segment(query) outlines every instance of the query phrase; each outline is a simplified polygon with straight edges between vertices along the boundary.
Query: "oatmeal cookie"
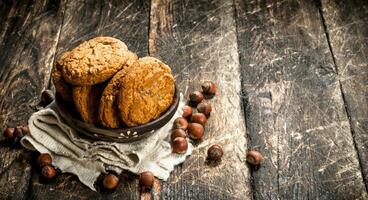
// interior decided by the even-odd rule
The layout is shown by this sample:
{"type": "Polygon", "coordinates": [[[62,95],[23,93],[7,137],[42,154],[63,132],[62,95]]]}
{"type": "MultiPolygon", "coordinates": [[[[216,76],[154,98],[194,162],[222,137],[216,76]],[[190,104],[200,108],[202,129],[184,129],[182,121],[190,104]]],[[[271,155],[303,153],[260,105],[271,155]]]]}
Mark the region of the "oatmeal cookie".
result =
{"type": "Polygon", "coordinates": [[[80,115],[83,120],[84,121],[91,124],[95,124],[99,123],[98,114],[98,110],[100,98],[102,94],[104,88],[106,84],[105,82],[91,86],[74,86],[73,89],[73,98],[75,106],[80,115]]]}
{"type": "Polygon", "coordinates": [[[51,75],[53,83],[55,87],[56,93],[58,93],[64,101],[69,102],[73,102],[72,91],[72,85],[71,85],[67,82],[64,79],[61,72],[61,67],[57,62],[52,71],[51,75]]]}
{"type": "Polygon", "coordinates": [[[123,68],[119,72],[115,74],[108,84],[104,90],[100,101],[99,108],[99,119],[101,122],[103,126],[110,128],[115,128],[119,127],[120,123],[120,119],[119,114],[117,108],[117,96],[119,92],[120,87],[122,78],[127,74],[128,69],[138,58],[136,54],[132,53],[131,54],[130,58],[127,62],[123,68]]]}
{"type": "Polygon", "coordinates": [[[123,123],[130,127],[145,124],[157,118],[171,106],[173,100],[175,89],[174,79],[171,73],[170,67],[169,67],[159,60],[151,57],[146,57],[140,59],[130,67],[126,75],[122,79],[121,87],[119,91],[118,102],[118,107],[120,114],[123,123]]]}
{"type": "Polygon", "coordinates": [[[92,85],[106,81],[110,78],[123,67],[129,58],[130,53],[126,45],[120,40],[110,37],[96,37],[81,44],[74,49],[68,52],[65,52],[61,57],[58,62],[62,67],[62,74],[65,80],[71,84],[81,86],[92,85]]]}

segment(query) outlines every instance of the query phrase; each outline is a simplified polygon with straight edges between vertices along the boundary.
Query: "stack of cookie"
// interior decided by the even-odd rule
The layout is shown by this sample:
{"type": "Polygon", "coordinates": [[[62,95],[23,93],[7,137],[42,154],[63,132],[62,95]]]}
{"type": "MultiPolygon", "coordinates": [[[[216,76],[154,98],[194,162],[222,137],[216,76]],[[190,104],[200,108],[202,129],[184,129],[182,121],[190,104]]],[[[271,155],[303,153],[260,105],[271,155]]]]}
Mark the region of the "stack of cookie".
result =
{"type": "Polygon", "coordinates": [[[173,101],[175,89],[174,79],[168,66],[158,59],[151,57],[138,58],[136,54],[128,50],[127,46],[121,41],[117,39],[109,37],[98,37],[82,43],[74,49],[63,54],[57,62],[52,72],[52,78],[57,93],[65,102],[74,104],[84,122],[97,125],[101,125],[107,128],[132,127],[145,124],[159,117],[169,108],[173,101]]]}

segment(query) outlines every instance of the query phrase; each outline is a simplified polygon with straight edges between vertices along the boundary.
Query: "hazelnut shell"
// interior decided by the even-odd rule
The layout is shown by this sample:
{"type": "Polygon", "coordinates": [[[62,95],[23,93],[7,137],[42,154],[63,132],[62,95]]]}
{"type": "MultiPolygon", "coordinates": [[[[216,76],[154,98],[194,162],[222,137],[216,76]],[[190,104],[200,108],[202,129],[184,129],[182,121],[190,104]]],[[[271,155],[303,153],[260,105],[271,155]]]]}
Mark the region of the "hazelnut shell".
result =
{"type": "Polygon", "coordinates": [[[180,137],[175,138],[172,142],[173,148],[174,153],[182,154],[186,152],[188,148],[188,143],[186,139],[187,138],[180,137]]]}
{"type": "Polygon", "coordinates": [[[28,125],[23,125],[25,126],[21,126],[21,128],[23,135],[25,135],[29,134],[29,129],[28,125]]]}
{"type": "Polygon", "coordinates": [[[56,175],[56,171],[54,167],[47,165],[48,166],[44,166],[41,171],[42,176],[47,179],[49,180],[53,179],[56,175]]]}
{"type": "Polygon", "coordinates": [[[104,188],[111,190],[116,188],[118,186],[119,182],[119,178],[113,174],[109,174],[105,176],[103,180],[103,184],[104,188]]]}
{"type": "Polygon", "coordinates": [[[254,150],[250,150],[252,151],[247,152],[246,157],[247,162],[252,165],[256,166],[260,165],[263,159],[263,157],[260,152],[254,150]]]}
{"type": "Polygon", "coordinates": [[[194,91],[196,92],[191,93],[189,96],[191,102],[195,103],[199,103],[204,99],[204,95],[199,91],[194,91]]]}
{"type": "Polygon", "coordinates": [[[154,174],[153,176],[152,172],[146,171],[148,172],[144,172],[140,174],[139,182],[139,186],[143,189],[151,189],[153,187],[154,181],[154,174]]]}
{"type": "Polygon", "coordinates": [[[186,138],[187,136],[186,132],[184,130],[180,129],[174,129],[172,132],[171,136],[171,140],[172,142],[175,138],[180,137],[186,138]]]}
{"type": "Polygon", "coordinates": [[[207,120],[206,116],[202,113],[196,113],[192,115],[191,118],[191,122],[198,123],[202,125],[202,126],[206,126],[205,125],[207,121],[207,120]]]}
{"type": "Polygon", "coordinates": [[[15,128],[14,135],[18,138],[22,138],[24,135],[21,127],[19,126],[15,128]]]}
{"type": "Polygon", "coordinates": [[[192,107],[191,107],[187,105],[185,105],[183,109],[183,113],[182,117],[187,118],[188,118],[192,115],[193,111],[192,107]]]}
{"type": "Polygon", "coordinates": [[[180,117],[176,119],[175,119],[173,128],[176,129],[181,129],[186,130],[188,126],[188,122],[184,117],[180,117]]]}
{"type": "Polygon", "coordinates": [[[202,139],[204,135],[204,128],[201,124],[197,123],[190,123],[188,126],[188,132],[189,136],[193,139],[202,139]]]}
{"type": "Polygon", "coordinates": [[[15,128],[14,128],[9,127],[5,129],[4,133],[4,137],[8,140],[10,141],[14,139],[14,136],[15,128]]]}
{"type": "Polygon", "coordinates": [[[48,165],[52,165],[52,159],[50,155],[46,153],[42,154],[40,154],[37,159],[37,162],[38,164],[41,168],[48,165]]]}
{"type": "Polygon", "coordinates": [[[217,161],[221,160],[221,159],[223,155],[223,151],[221,146],[217,144],[212,145],[208,150],[207,153],[209,159],[212,160],[217,161]]]}
{"type": "Polygon", "coordinates": [[[212,107],[210,103],[206,102],[201,102],[203,103],[198,104],[197,109],[197,111],[206,115],[209,115],[212,111],[212,107]]]}
{"type": "Polygon", "coordinates": [[[211,81],[207,81],[202,84],[202,89],[203,93],[210,95],[215,95],[217,90],[217,86],[212,82],[211,81]]]}

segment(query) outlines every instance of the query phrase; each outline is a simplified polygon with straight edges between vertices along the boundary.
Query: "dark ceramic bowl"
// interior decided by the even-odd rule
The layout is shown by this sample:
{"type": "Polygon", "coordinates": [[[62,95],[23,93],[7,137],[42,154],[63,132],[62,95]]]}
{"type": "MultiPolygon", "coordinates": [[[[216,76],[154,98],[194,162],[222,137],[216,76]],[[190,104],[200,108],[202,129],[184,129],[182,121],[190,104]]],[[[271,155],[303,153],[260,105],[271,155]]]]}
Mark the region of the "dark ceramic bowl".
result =
{"type": "Polygon", "coordinates": [[[128,128],[121,128],[111,129],[100,127],[84,122],[80,117],[74,106],[66,103],[57,95],[55,101],[58,108],[59,113],[64,120],[68,124],[78,132],[86,136],[95,140],[109,141],[114,142],[119,142],[123,143],[136,141],[147,137],[153,134],[155,130],[156,130],[162,127],[172,118],[176,111],[179,104],[180,96],[178,91],[176,87],[175,90],[174,99],[172,104],[165,113],[158,118],[146,124],[134,127],[128,128]]]}

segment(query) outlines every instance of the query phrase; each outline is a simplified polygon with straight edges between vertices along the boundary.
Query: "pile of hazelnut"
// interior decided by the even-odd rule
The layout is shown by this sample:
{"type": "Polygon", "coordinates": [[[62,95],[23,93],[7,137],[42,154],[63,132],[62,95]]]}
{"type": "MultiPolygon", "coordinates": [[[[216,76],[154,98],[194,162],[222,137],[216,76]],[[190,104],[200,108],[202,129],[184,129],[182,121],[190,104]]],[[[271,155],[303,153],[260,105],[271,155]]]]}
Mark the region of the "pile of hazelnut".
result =
{"type": "Polygon", "coordinates": [[[37,163],[41,170],[41,174],[44,179],[48,181],[53,179],[55,178],[57,173],[56,174],[56,170],[52,165],[52,158],[49,154],[45,153],[44,154],[40,154],[37,159],[37,163]]]}
{"type": "Polygon", "coordinates": [[[15,127],[8,127],[5,129],[3,134],[6,140],[11,143],[15,143],[19,141],[23,136],[28,134],[29,132],[29,130],[28,125],[21,125],[23,126],[18,126],[14,128],[15,127]]]}
{"type": "MultiPolygon", "coordinates": [[[[194,140],[200,140],[204,137],[205,125],[210,114],[212,110],[211,104],[208,102],[204,102],[205,97],[212,97],[216,94],[217,88],[215,84],[211,81],[207,81],[202,84],[202,91],[196,91],[192,92],[189,96],[190,101],[190,105],[197,108],[197,112],[193,114],[193,108],[188,105],[185,106],[183,116],[178,118],[174,121],[173,132],[172,130],[171,140],[174,152],[179,154],[187,152],[188,145],[187,136],[194,140]]],[[[208,148],[207,153],[207,159],[210,161],[220,161],[224,153],[221,146],[218,144],[214,144],[208,148]]],[[[252,150],[247,152],[246,157],[247,162],[251,165],[257,167],[260,165],[263,158],[261,154],[258,151],[252,150]]]]}
{"type": "MultiPolygon", "coordinates": [[[[212,106],[208,101],[204,101],[205,97],[211,98],[216,94],[217,88],[215,84],[211,81],[207,81],[202,84],[202,91],[195,91],[189,94],[189,105],[184,106],[184,111],[182,117],[175,119],[172,132],[171,139],[173,150],[173,152],[181,154],[186,152],[188,148],[188,143],[187,136],[193,140],[199,141],[203,139],[205,128],[206,123],[209,116],[212,110],[212,106]],[[197,107],[196,108],[197,112],[194,113],[193,108],[197,107]]],[[[215,161],[220,161],[223,155],[223,151],[221,146],[217,144],[213,144],[208,150],[208,159],[215,161]]]]}

